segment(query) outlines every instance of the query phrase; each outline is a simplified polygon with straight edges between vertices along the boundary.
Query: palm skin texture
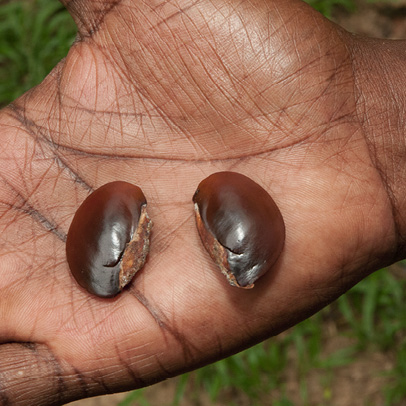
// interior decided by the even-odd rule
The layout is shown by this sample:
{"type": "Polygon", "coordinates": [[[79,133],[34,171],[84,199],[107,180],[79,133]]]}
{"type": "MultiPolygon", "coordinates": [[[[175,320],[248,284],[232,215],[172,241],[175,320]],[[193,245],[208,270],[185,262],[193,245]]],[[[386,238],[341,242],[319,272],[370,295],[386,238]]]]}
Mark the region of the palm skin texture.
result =
{"type": "Polygon", "coordinates": [[[39,86],[33,89],[0,112],[0,294],[0,405],[59,405],[75,399],[145,386],[232,354],[284,330],[321,309],[374,270],[404,258],[404,87],[400,72],[405,68],[404,43],[357,38],[333,24],[299,0],[215,0],[111,0],[104,1],[64,0],[80,32],[68,55],[39,86]],[[192,196],[200,180],[223,169],[244,173],[265,188],[279,205],[286,224],[286,246],[276,265],[249,291],[229,286],[202,246],[195,224],[192,196]],[[76,209],[91,191],[112,180],[123,180],[139,185],[147,196],[149,213],[154,223],[148,262],[125,291],[113,299],[98,299],[80,288],[70,274],[65,255],[66,234],[76,209]]]}

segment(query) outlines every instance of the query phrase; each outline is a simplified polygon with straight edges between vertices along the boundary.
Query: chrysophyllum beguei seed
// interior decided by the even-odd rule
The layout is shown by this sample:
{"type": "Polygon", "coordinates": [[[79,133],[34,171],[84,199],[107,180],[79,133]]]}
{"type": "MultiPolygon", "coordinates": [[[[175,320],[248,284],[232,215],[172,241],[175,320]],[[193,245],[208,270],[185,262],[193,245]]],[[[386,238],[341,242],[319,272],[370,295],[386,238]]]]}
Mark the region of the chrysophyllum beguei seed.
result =
{"type": "Polygon", "coordinates": [[[283,250],[285,239],[285,225],[280,211],[276,204],[266,190],[249,178],[241,174],[233,172],[219,172],[211,175],[200,183],[193,197],[195,209],[197,227],[204,246],[214,261],[228,280],[231,285],[244,288],[252,288],[255,281],[267,272],[275,263],[283,250]]]}
{"type": "Polygon", "coordinates": [[[76,212],[68,232],[66,247],[67,260],[72,274],[78,283],[89,292],[100,297],[112,297],[118,294],[132,279],[135,274],[144,266],[149,250],[152,223],[146,211],[147,201],[142,191],[138,186],[122,181],[115,181],[102,186],[87,197],[76,212]]]}

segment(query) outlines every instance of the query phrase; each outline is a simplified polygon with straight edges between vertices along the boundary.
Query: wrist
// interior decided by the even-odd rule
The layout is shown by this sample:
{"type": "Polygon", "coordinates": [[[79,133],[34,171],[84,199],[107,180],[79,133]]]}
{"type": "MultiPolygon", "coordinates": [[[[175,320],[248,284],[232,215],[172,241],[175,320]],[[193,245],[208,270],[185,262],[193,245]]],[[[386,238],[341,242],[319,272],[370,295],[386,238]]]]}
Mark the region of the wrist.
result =
{"type": "Polygon", "coordinates": [[[355,85],[356,109],[369,150],[371,159],[381,177],[392,207],[394,226],[397,242],[396,250],[394,254],[396,260],[402,259],[406,253],[406,83],[403,76],[406,71],[406,41],[396,41],[355,37],[351,38],[351,47],[355,85]]]}

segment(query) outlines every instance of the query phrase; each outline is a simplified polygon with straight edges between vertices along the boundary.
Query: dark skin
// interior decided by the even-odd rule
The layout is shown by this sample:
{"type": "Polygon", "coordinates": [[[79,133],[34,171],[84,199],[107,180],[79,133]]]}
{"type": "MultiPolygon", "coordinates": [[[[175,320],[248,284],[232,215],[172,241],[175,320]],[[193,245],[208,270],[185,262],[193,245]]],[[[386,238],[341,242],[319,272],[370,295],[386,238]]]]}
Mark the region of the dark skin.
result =
{"type": "Polygon", "coordinates": [[[81,34],[68,55],[42,83],[1,112],[0,187],[0,293],[0,404],[5,405],[58,405],[78,398],[141,387],[231,354],[282,331],[321,309],[374,270],[405,257],[405,86],[402,74],[406,70],[405,42],[362,39],[352,36],[298,0],[219,0],[113,1],[65,0],[66,5],[77,23],[81,34]],[[247,175],[269,191],[280,208],[286,223],[286,246],[276,266],[249,291],[230,287],[203,248],[196,229],[191,199],[198,183],[209,174],[222,170],[233,170],[247,175]],[[75,210],[91,190],[118,178],[141,186],[147,198],[154,227],[149,260],[128,289],[114,299],[97,299],[80,288],[70,275],[65,257],[65,238],[75,210]]]}

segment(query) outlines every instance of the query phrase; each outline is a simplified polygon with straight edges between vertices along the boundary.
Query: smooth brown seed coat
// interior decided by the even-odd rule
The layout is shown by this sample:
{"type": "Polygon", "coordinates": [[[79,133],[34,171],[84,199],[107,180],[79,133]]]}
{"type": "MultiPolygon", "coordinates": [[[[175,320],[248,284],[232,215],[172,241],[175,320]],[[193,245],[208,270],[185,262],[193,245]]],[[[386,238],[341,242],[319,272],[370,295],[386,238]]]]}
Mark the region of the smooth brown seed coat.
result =
{"type": "Polygon", "coordinates": [[[249,178],[241,174],[233,172],[219,172],[209,176],[200,183],[193,197],[195,208],[197,226],[202,242],[212,258],[227,277],[231,285],[246,288],[251,288],[256,280],[269,270],[279,257],[284,245],[285,237],[285,226],[280,210],[269,194],[259,185],[249,178]]]}
{"type": "Polygon", "coordinates": [[[119,293],[131,280],[137,271],[143,267],[149,250],[149,239],[152,223],[146,211],[147,202],[143,193],[139,187],[126,182],[116,181],[104,185],[88,196],[78,209],[69,228],[66,245],[67,260],[72,273],[77,282],[89,292],[101,297],[112,297],[119,293]]]}

